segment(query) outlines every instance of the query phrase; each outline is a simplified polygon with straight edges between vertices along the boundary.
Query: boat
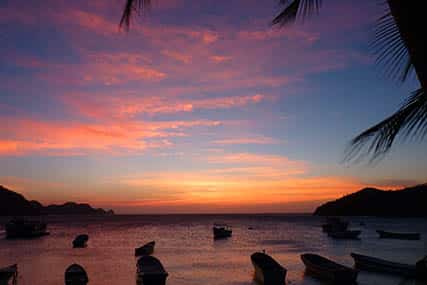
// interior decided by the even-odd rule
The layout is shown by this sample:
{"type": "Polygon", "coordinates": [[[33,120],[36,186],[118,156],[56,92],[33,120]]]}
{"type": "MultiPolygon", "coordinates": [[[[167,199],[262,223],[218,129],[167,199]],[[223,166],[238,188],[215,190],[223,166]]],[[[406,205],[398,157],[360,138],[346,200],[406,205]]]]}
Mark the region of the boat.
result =
{"type": "Polygon", "coordinates": [[[213,228],[214,238],[215,239],[227,238],[232,236],[232,231],[231,227],[225,224],[214,224],[213,228]]]}
{"type": "Polygon", "coordinates": [[[6,234],[6,238],[10,239],[15,238],[33,238],[48,235],[46,223],[21,219],[15,219],[8,222],[5,226],[6,234]]]}
{"type": "Polygon", "coordinates": [[[79,235],[73,240],[72,245],[73,243],[73,248],[82,248],[87,246],[87,242],[89,238],[90,237],[86,234],[83,234],[79,235]]]}
{"type": "Polygon", "coordinates": [[[135,248],[135,256],[150,255],[153,253],[155,244],[155,241],[152,241],[138,248],[135,248]]]}
{"type": "Polygon", "coordinates": [[[355,267],[359,269],[363,270],[393,274],[411,278],[416,278],[423,279],[427,277],[427,257],[423,258],[414,265],[399,263],[386,260],[374,257],[354,253],[350,253],[355,262],[355,267]]]}
{"type": "Polygon", "coordinates": [[[339,231],[343,231],[347,230],[349,223],[345,221],[343,221],[338,217],[328,217],[325,224],[322,225],[322,230],[325,232],[339,231]]]}
{"type": "Polygon", "coordinates": [[[161,263],[158,259],[152,256],[148,255],[144,255],[138,259],[137,264],[137,284],[150,285],[165,285],[168,274],[161,263]]]}
{"type": "Polygon", "coordinates": [[[361,233],[361,231],[357,230],[346,230],[344,231],[334,231],[328,232],[328,236],[329,236],[335,239],[358,239],[358,237],[361,233]]]}
{"type": "Polygon", "coordinates": [[[15,284],[17,279],[18,271],[18,269],[17,264],[14,264],[6,267],[0,268],[0,283],[1,285],[5,284],[4,285],[10,284],[11,281],[13,285],[14,284],[15,284]]]}
{"type": "Polygon", "coordinates": [[[72,264],[66,269],[65,274],[65,285],[84,285],[88,283],[89,282],[87,273],[86,272],[82,266],[78,264],[72,264]]]}
{"type": "Polygon", "coordinates": [[[270,285],[281,285],[285,284],[287,270],[271,257],[263,252],[256,252],[251,255],[251,260],[255,270],[255,279],[259,284],[270,285]]]}
{"type": "Polygon", "coordinates": [[[421,235],[419,234],[421,233],[401,233],[389,232],[381,230],[377,230],[378,235],[379,233],[379,238],[397,239],[406,240],[420,240],[421,235]]]}
{"type": "Polygon", "coordinates": [[[306,267],[307,272],[310,273],[319,278],[328,280],[336,284],[352,284],[356,282],[358,272],[351,268],[337,263],[319,255],[315,254],[302,254],[301,258],[306,267]]]}

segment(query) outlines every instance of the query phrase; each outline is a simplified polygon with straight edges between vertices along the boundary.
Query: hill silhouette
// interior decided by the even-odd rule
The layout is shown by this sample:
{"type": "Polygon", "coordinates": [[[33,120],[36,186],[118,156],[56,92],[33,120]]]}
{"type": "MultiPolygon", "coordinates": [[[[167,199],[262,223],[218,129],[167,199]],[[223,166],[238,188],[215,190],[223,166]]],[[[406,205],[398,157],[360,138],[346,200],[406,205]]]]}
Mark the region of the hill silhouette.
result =
{"type": "Polygon", "coordinates": [[[320,206],[315,210],[314,215],[327,216],[368,216],[401,217],[427,217],[427,208],[426,204],[427,198],[427,183],[394,191],[388,190],[389,191],[373,188],[366,188],[333,201],[328,202],[320,206]]]}
{"type": "Polygon", "coordinates": [[[6,188],[0,185],[0,216],[21,216],[44,215],[96,215],[115,214],[112,210],[107,211],[100,208],[97,209],[93,208],[88,204],[81,204],[73,202],[68,202],[61,205],[53,205],[43,206],[39,201],[29,201],[22,195],[6,188]]]}

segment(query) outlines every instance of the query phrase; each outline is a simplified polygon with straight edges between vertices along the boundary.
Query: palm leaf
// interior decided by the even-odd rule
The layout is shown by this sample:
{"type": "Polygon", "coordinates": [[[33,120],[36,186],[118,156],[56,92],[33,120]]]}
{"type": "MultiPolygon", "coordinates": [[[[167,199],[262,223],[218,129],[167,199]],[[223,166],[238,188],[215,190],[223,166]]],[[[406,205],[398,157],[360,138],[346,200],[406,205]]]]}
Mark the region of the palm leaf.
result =
{"type": "Polygon", "coordinates": [[[122,15],[120,22],[120,27],[124,26],[128,30],[130,26],[130,22],[132,17],[135,12],[139,13],[146,10],[147,9],[149,9],[151,2],[151,0],[126,0],[125,6],[122,15]]]}
{"type": "Polygon", "coordinates": [[[284,26],[294,22],[299,18],[303,19],[313,14],[316,14],[320,8],[322,0],[280,0],[279,4],[284,6],[283,10],[272,20],[272,25],[284,26]]]}
{"type": "Polygon", "coordinates": [[[353,160],[369,156],[371,157],[371,162],[383,156],[390,148],[395,140],[398,133],[403,140],[411,137],[423,139],[427,133],[427,95],[424,89],[420,88],[411,95],[397,112],[376,125],[366,130],[352,140],[346,152],[346,156],[345,160],[353,160]]]}
{"type": "Polygon", "coordinates": [[[405,81],[413,70],[413,65],[406,46],[402,38],[398,27],[396,24],[395,20],[391,14],[388,7],[387,8],[386,14],[377,21],[375,32],[375,39],[372,44],[373,51],[376,56],[376,61],[378,65],[382,66],[387,77],[401,81],[405,81]]]}

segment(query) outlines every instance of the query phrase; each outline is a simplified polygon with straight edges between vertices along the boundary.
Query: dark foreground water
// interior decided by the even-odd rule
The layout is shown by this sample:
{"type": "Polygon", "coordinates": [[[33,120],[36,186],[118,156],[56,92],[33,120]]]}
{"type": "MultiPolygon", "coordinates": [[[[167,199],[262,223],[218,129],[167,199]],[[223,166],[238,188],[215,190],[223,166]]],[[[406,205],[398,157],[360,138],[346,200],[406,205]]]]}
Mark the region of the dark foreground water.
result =
{"type": "MultiPolygon", "coordinates": [[[[349,254],[355,252],[389,259],[401,262],[412,263],[427,254],[427,219],[398,219],[354,218],[350,219],[352,228],[363,230],[361,240],[343,241],[332,240],[322,233],[320,226],[324,219],[310,216],[280,215],[175,215],[147,216],[134,216],[88,217],[83,218],[71,217],[49,217],[46,221],[52,235],[32,240],[4,240],[4,230],[0,227],[0,267],[18,262],[19,270],[18,285],[38,285],[63,284],[64,271],[69,264],[78,263],[84,266],[88,273],[91,285],[126,284],[135,284],[136,260],[133,255],[134,248],[152,240],[157,241],[154,256],[159,258],[169,273],[167,284],[174,285],[243,285],[256,284],[252,281],[253,271],[249,256],[256,251],[265,250],[288,269],[287,284],[322,284],[306,274],[299,254],[311,252],[323,255],[353,267],[353,261],[349,254]],[[413,231],[422,233],[422,241],[378,240],[375,229],[384,229],[394,231],[413,231]],[[233,226],[233,237],[227,240],[213,241],[211,227],[214,222],[224,222],[233,226]],[[72,249],[71,242],[76,235],[88,232],[90,238],[87,249],[72,249]],[[360,221],[364,222],[366,226],[360,226],[360,221]]],[[[361,272],[358,278],[358,284],[424,284],[416,281],[384,275],[361,272]]]]}

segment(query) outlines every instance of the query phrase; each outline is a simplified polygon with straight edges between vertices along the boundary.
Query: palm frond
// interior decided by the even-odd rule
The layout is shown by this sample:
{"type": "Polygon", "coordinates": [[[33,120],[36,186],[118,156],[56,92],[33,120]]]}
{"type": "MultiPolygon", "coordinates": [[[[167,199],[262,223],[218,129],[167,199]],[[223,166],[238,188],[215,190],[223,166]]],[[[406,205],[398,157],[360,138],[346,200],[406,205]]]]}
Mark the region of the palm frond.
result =
{"type": "Polygon", "coordinates": [[[294,22],[299,18],[302,20],[307,17],[318,12],[322,3],[322,0],[280,0],[279,4],[284,6],[283,10],[273,19],[272,24],[273,25],[285,26],[294,22]]]}
{"type": "Polygon", "coordinates": [[[388,5],[385,15],[378,20],[375,30],[375,39],[372,44],[373,51],[376,56],[376,62],[384,68],[384,72],[387,77],[403,82],[406,80],[413,70],[413,66],[411,60],[407,47],[402,38],[398,27],[390,11],[388,5]]]}
{"type": "Polygon", "coordinates": [[[149,9],[151,2],[151,0],[126,0],[125,6],[123,10],[122,16],[120,22],[120,27],[126,26],[124,27],[128,30],[130,26],[130,22],[132,17],[134,13],[139,13],[146,10],[147,9],[149,9]]]}
{"type": "Polygon", "coordinates": [[[347,148],[345,160],[350,161],[367,156],[371,157],[370,162],[374,161],[380,158],[390,149],[398,134],[404,140],[411,137],[421,139],[425,137],[427,133],[427,94],[424,89],[420,88],[411,95],[397,112],[381,122],[363,132],[351,141],[349,147],[347,148]]]}

